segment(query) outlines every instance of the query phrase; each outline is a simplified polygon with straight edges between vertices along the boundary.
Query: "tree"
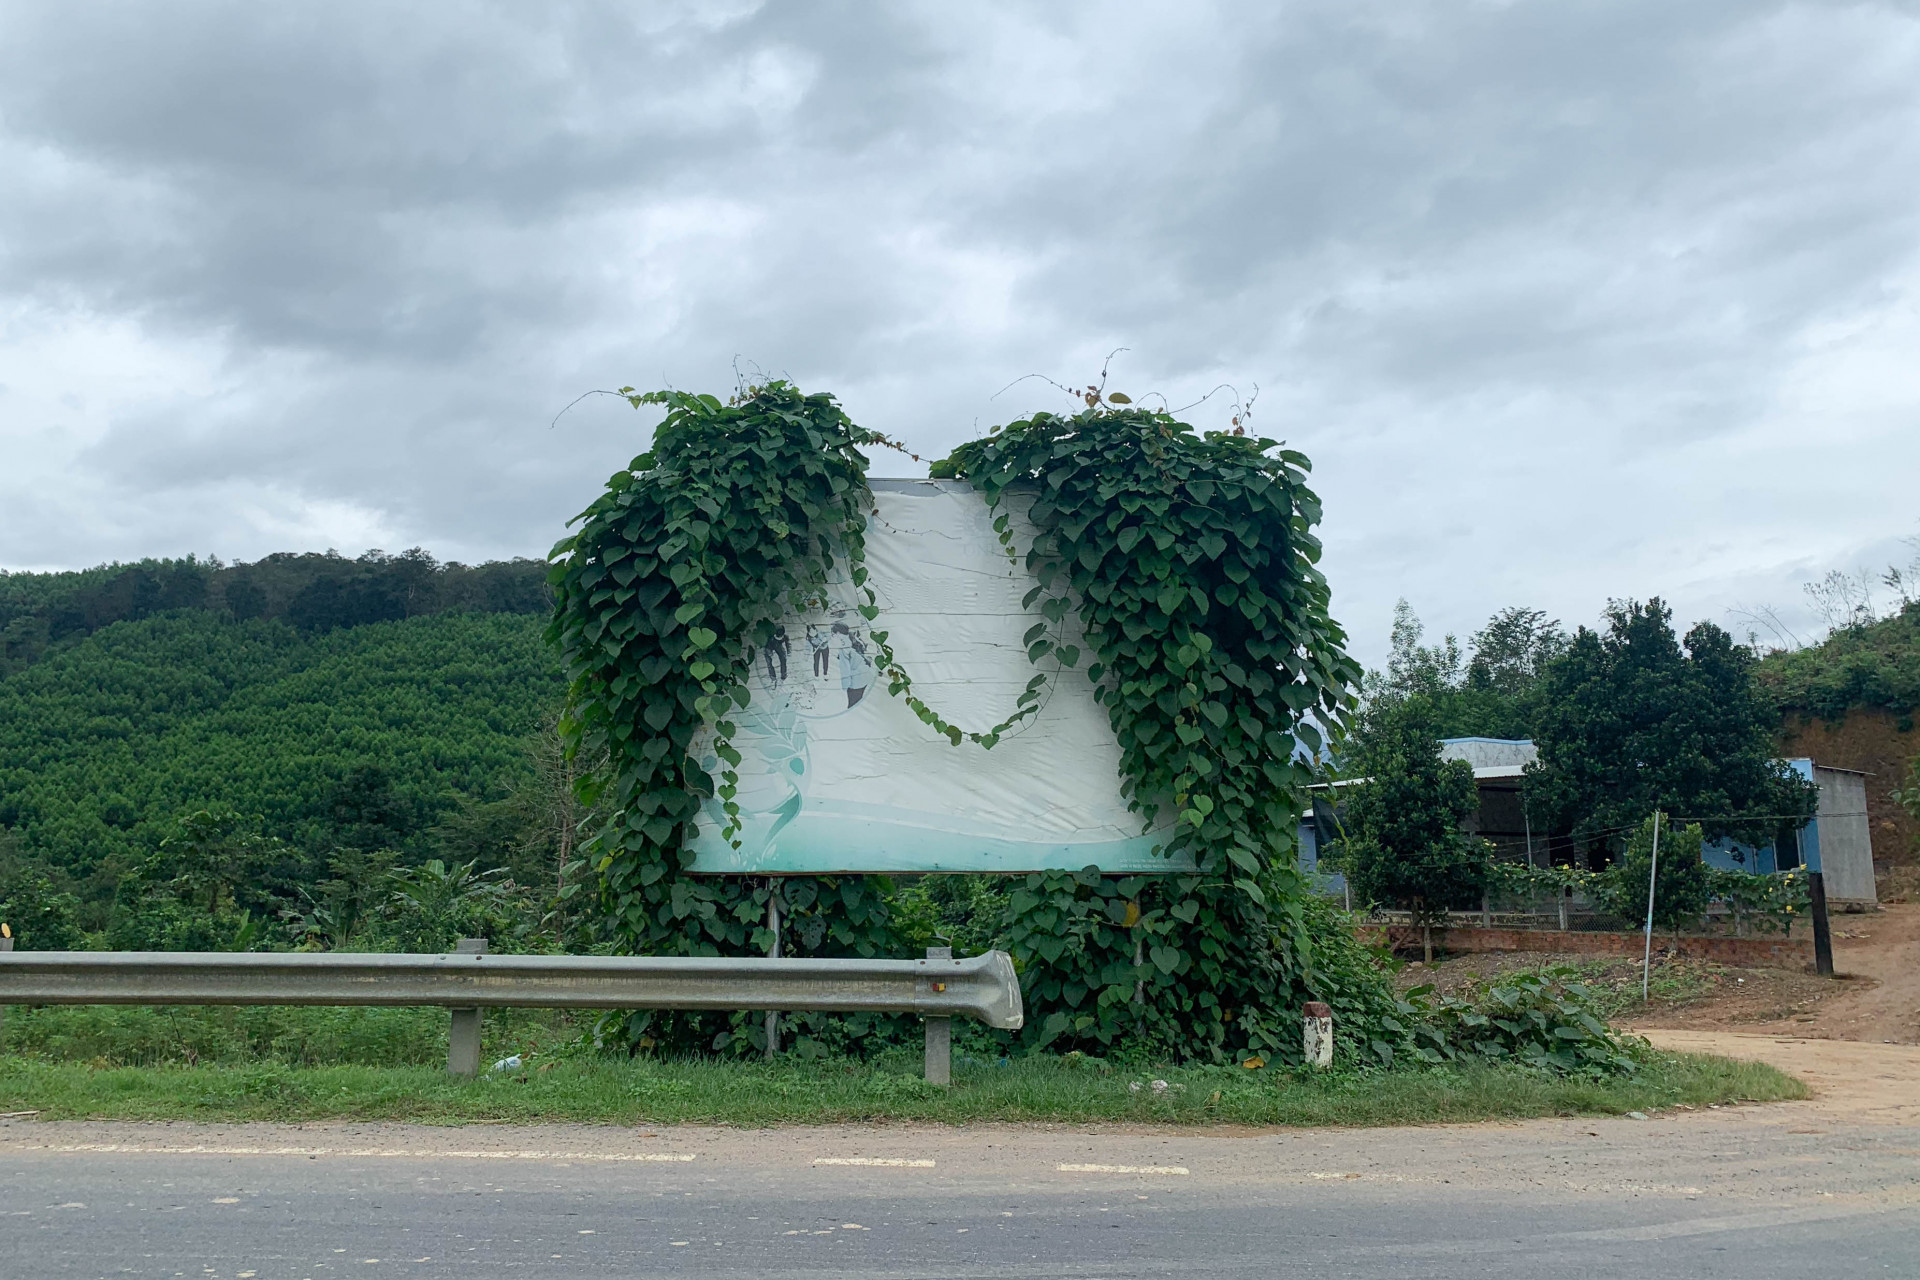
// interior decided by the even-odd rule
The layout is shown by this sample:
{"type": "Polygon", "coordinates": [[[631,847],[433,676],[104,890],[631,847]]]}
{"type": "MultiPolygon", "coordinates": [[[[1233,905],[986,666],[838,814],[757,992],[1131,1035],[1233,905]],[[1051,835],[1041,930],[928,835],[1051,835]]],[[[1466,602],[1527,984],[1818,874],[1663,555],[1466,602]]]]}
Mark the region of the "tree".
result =
{"type": "Polygon", "coordinates": [[[1460,826],[1477,808],[1478,798],[1471,767],[1463,761],[1442,759],[1432,706],[1423,698],[1378,698],[1366,708],[1356,732],[1352,773],[1364,780],[1350,790],[1346,803],[1346,840],[1341,860],[1357,894],[1411,911],[1426,935],[1426,960],[1431,961],[1430,924],[1448,910],[1476,906],[1487,883],[1491,858],[1486,843],[1465,835],[1460,826]]]}
{"type": "Polygon", "coordinates": [[[353,765],[332,788],[324,806],[324,820],[329,824],[334,845],[365,850],[404,847],[413,831],[420,825],[418,807],[396,787],[390,771],[380,764],[365,762],[353,765]]]}
{"type": "Polygon", "coordinates": [[[494,936],[509,923],[510,882],[497,881],[498,871],[477,872],[473,862],[450,866],[437,858],[392,875],[393,890],[387,906],[393,938],[406,952],[437,952],[445,950],[461,936],[494,936]]]}
{"type": "Polygon", "coordinates": [[[1468,690],[1493,692],[1518,701],[1532,693],[1540,674],[1550,662],[1566,649],[1568,640],[1557,620],[1549,619],[1543,610],[1511,607],[1494,614],[1485,627],[1472,637],[1473,656],[1467,667],[1465,686],[1468,690]]]}
{"type": "Polygon", "coordinates": [[[298,904],[280,911],[295,936],[305,944],[340,950],[364,932],[383,902],[381,895],[387,892],[387,882],[400,855],[396,850],[336,849],[326,862],[331,875],[310,888],[303,885],[297,888],[298,904]]]}
{"type": "Polygon", "coordinates": [[[1514,606],[1499,611],[1471,638],[1469,658],[1450,633],[1435,645],[1423,645],[1424,625],[1404,599],[1395,604],[1388,671],[1370,673],[1367,682],[1370,695],[1426,699],[1434,710],[1438,732],[1443,737],[1478,736],[1519,739],[1529,736],[1540,671],[1565,648],[1568,640],[1557,622],[1540,610],[1514,606]]]}
{"type": "Polygon", "coordinates": [[[1460,686],[1463,657],[1455,637],[1449,633],[1438,645],[1423,646],[1424,624],[1404,598],[1396,601],[1390,635],[1390,655],[1385,678],[1375,672],[1370,682],[1377,693],[1400,698],[1423,697],[1437,704],[1460,686]]]}
{"type": "Polygon", "coordinates": [[[1534,735],[1540,759],[1526,771],[1525,793],[1530,812],[1586,844],[1596,869],[1657,807],[1702,827],[1705,839],[1731,838],[1763,844],[1782,823],[1811,817],[1818,793],[1773,755],[1774,718],[1754,684],[1754,654],[1712,623],[1700,623],[1686,634],[1684,649],[1673,633],[1669,608],[1658,600],[1617,602],[1608,608],[1605,633],[1580,628],[1565,651],[1548,663],[1541,677],[1534,735]]]}
{"type": "Polygon", "coordinates": [[[180,816],[175,833],[163,839],[148,880],[155,879],[155,873],[172,876],[163,886],[188,906],[212,916],[229,907],[242,910],[262,905],[268,882],[283,878],[274,874],[292,853],[278,840],[258,833],[259,818],[240,814],[231,807],[217,803],[180,816]]]}
{"type": "Polygon", "coordinates": [[[0,923],[7,924],[20,950],[65,950],[80,947],[84,938],[76,923],[78,898],[55,883],[58,872],[24,853],[12,832],[0,830],[0,923]]]}
{"type": "Polygon", "coordinates": [[[1651,815],[1634,833],[1621,856],[1598,882],[1598,895],[1609,912],[1628,921],[1642,919],[1646,911],[1650,870],[1654,878],[1653,922],[1676,933],[1686,924],[1696,922],[1705,911],[1711,894],[1708,870],[1703,860],[1704,835],[1702,825],[1670,826],[1663,815],[1659,835],[1657,871],[1651,868],[1654,843],[1654,819],[1651,815]]]}

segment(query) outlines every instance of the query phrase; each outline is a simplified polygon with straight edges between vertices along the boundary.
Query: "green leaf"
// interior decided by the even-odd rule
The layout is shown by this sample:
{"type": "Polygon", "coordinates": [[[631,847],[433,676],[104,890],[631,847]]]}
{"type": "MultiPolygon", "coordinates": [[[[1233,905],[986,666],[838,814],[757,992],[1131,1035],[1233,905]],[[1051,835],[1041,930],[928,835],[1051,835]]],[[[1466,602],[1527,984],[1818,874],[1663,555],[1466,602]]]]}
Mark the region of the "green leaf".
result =
{"type": "Polygon", "coordinates": [[[714,631],[701,627],[692,627],[688,633],[690,643],[697,649],[703,650],[711,646],[717,640],[718,636],[714,631]]]}

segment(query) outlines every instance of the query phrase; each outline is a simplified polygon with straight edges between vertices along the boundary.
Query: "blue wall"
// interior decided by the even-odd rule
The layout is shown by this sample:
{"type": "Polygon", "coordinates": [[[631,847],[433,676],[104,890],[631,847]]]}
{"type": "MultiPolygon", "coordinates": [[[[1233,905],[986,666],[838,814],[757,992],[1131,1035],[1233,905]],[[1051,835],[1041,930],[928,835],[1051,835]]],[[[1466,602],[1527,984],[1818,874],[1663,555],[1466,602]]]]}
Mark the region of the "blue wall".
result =
{"type": "MultiPolygon", "coordinates": [[[[1703,859],[1708,865],[1727,870],[1744,870],[1759,874],[1769,874],[1804,864],[1809,871],[1821,871],[1819,848],[1819,821],[1817,816],[1799,831],[1799,860],[1795,861],[1791,854],[1783,862],[1772,843],[1756,848],[1724,840],[1714,842],[1703,848],[1703,859]]],[[[1786,761],[1798,775],[1807,781],[1813,781],[1813,762],[1806,757],[1786,761]]]]}

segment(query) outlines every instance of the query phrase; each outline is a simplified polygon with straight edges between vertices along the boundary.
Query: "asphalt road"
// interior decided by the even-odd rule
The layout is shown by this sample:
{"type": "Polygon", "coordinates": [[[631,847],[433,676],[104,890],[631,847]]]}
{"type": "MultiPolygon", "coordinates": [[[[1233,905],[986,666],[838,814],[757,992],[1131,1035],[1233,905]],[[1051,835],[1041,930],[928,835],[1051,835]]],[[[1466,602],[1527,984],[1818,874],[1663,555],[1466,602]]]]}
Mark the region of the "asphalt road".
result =
{"type": "Polygon", "coordinates": [[[1271,1275],[1436,1280],[1452,1277],[1782,1278],[1920,1276],[1920,1122],[1911,1106],[1873,1114],[1826,1098],[1814,1102],[1594,1120],[1402,1130],[1229,1133],[862,1127],[751,1132],[688,1128],[639,1131],[583,1127],[235,1126],[0,1123],[0,1277],[20,1278],[141,1276],[292,1280],[344,1277],[1094,1277],[1271,1275]]]}

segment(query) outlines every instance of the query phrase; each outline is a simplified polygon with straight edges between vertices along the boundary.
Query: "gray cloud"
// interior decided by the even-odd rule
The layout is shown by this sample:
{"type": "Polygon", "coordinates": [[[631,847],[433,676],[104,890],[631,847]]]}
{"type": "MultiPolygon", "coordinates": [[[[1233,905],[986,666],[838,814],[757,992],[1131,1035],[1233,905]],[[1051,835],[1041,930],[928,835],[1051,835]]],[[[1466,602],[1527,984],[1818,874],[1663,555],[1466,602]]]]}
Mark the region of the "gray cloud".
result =
{"type": "Polygon", "coordinates": [[[1497,606],[1525,601],[1585,620],[1611,595],[1666,593],[1691,618],[1766,599],[1797,609],[1797,582],[1879,552],[1914,527],[1920,321],[1920,16],[1911,4],[1347,4],[1128,6],[468,5],[9,7],[0,21],[0,564],[43,567],[190,550],[246,557],[295,546],[424,545],[463,558],[543,551],[607,473],[644,444],[646,420],[604,399],[548,421],[581,390],[625,384],[727,385],[736,356],[839,393],[857,416],[936,456],[980,427],[1048,401],[1039,383],[992,395],[1028,371],[1081,380],[1116,346],[1118,384],[1189,401],[1222,380],[1260,391],[1258,423],[1312,453],[1327,506],[1328,567],[1363,654],[1378,654],[1391,601],[1404,593],[1436,627],[1468,631],[1497,606]]]}

